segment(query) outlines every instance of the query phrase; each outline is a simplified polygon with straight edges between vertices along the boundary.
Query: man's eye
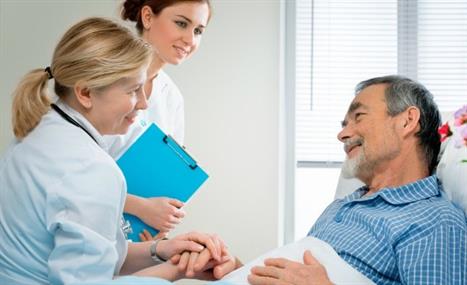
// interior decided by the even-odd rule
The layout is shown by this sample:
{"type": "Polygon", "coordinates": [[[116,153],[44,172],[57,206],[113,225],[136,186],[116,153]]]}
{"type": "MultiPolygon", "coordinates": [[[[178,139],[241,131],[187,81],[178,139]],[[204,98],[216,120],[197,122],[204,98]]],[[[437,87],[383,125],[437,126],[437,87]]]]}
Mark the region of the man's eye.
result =
{"type": "Polygon", "coordinates": [[[363,114],[364,116],[364,113],[356,113],[355,116],[355,120],[359,119],[363,114]]]}

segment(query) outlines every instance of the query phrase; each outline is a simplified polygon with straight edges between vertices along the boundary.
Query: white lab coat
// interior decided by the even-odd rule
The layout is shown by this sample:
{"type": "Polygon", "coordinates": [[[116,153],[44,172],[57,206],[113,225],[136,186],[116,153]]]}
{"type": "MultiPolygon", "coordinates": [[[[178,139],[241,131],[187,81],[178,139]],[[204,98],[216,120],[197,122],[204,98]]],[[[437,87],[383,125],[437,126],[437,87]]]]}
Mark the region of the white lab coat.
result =
{"type": "Polygon", "coordinates": [[[156,123],[159,128],[167,134],[171,135],[179,144],[183,145],[184,141],[184,103],[183,98],[178,88],[166,73],[161,70],[158,75],[153,81],[153,86],[151,94],[148,101],[148,109],[139,111],[137,122],[133,124],[125,135],[117,135],[103,136],[108,147],[107,151],[113,158],[118,159],[134,142],[146,129],[152,123],[156,123]]]}
{"type": "MultiPolygon", "coordinates": [[[[0,160],[0,284],[57,284],[90,281],[110,280],[120,269],[127,254],[127,243],[120,228],[120,220],[126,194],[126,186],[124,177],[112,158],[82,130],[66,121],[56,111],[50,110],[42,119],[39,125],[23,140],[14,142],[0,160]]],[[[89,122],[80,114],[59,101],[57,105],[90,132],[99,143],[103,143],[102,138],[89,122]]]]}

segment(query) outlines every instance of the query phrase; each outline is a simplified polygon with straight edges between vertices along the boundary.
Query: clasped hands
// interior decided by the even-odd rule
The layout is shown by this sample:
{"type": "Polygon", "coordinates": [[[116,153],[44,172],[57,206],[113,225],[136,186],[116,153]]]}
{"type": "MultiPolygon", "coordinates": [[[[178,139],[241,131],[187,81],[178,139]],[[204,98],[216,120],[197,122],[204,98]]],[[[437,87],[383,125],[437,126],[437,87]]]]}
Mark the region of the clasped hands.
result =
{"type": "Polygon", "coordinates": [[[160,241],[157,247],[156,252],[169,263],[172,267],[176,269],[177,275],[175,279],[190,278],[205,280],[215,280],[220,279],[228,273],[241,266],[233,256],[229,253],[225,244],[217,235],[211,235],[202,233],[192,232],[186,234],[180,235],[172,239],[160,241]]]}

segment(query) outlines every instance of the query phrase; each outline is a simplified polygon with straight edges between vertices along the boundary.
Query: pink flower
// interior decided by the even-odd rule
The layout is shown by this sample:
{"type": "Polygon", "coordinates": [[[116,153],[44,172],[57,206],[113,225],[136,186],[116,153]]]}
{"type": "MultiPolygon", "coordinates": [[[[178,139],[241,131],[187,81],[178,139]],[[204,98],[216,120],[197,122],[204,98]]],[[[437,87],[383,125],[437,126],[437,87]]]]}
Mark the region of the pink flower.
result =
{"type": "Polygon", "coordinates": [[[455,118],[454,122],[454,126],[460,126],[467,123],[467,114],[462,114],[462,115],[456,118],[455,118]]]}
{"type": "MultiPolygon", "coordinates": [[[[453,138],[454,145],[456,148],[467,147],[467,105],[465,105],[454,113],[454,121],[452,122],[453,128],[451,129],[448,123],[441,126],[438,130],[441,136],[441,142],[446,141],[448,137],[452,136],[453,138]]],[[[467,162],[467,160],[463,158],[462,162],[467,162]]]]}
{"type": "Polygon", "coordinates": [[[464,106],[455,112],[454,117],[454,126],[456,126],[457,127],[467,123],[467,105],[464,106]]]}
{"type": "Polygon", "coordinates": [[[457,127],[458,135],[455,140],[455,146],[458,147],[467,146],[467,124],[463,124],[462,126],[457,127]]]}
{"type": "Polygon", "coordinates": [[[462,117],[466,118],[467,114],[467,105],[464,105],[464,106],[460,108],[460,109],[455,112],[454,117],[456,119],[462,117]]]}

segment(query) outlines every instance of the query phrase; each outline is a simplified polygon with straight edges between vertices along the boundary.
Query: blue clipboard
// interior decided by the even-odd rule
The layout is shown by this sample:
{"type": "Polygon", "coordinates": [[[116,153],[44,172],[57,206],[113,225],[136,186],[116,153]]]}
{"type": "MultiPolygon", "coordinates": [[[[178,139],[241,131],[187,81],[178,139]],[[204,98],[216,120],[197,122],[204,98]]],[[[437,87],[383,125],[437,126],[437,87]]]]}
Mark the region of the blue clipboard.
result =
{"type": "MultiPolygon", "coordinates": [[[[190,198],[207,179],[208,175],[186,151],[172,138],[161,131],[155,124],[151,124],[145,131],[117,161],[118,166],[120,167],[126,179],[128,193],[147,198],[150,197],[168,197],[177,199],[183,202],[187,202],[190,198]]],[[[124,214],[125,219],[130,223],[131,231],[128,235],[128,239],[135,241],[140,241],[139,235],[145,228],[154,236],[158,231],[145,224],[138,217],[128,214],[124,214]]]]}

